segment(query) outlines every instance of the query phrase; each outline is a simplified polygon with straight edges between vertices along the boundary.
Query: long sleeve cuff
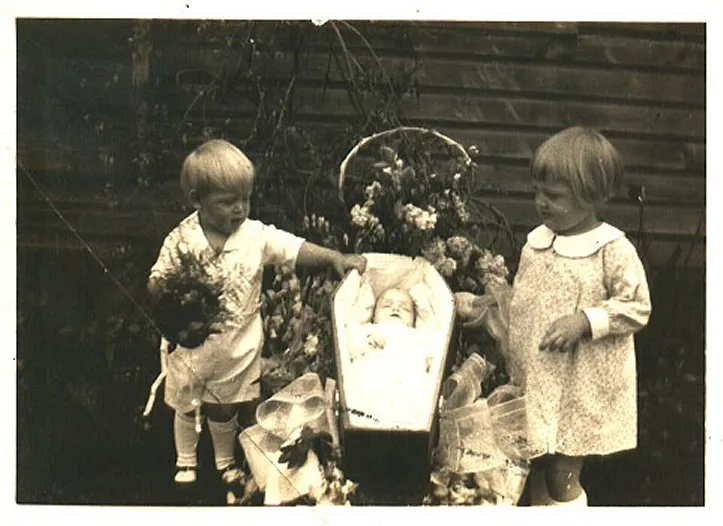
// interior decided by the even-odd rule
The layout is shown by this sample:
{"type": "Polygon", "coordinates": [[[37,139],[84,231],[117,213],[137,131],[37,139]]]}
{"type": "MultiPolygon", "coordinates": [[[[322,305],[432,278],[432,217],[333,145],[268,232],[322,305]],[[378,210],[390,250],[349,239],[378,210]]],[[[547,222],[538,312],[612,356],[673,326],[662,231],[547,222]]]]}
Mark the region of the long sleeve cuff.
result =
{"type": "Polygon", "coordinates": [[[591,339],[596,340],[604,337],[610,333],[610,322],[608,314],[604,308],[598,307],[588,307],[590,308],[581,309],[588,319],[591,329],[591,339]]]}

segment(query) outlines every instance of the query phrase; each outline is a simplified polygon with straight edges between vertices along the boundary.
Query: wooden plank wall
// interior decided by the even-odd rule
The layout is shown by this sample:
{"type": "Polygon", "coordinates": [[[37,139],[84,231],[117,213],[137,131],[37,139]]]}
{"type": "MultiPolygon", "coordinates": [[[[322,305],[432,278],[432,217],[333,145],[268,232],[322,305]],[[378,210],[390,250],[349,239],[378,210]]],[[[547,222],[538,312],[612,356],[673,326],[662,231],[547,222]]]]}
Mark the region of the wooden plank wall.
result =
{"type": "MultiPolygon", "coordinates": [[[[403,122],[435,128],[466,145],[476,145],[478,193],[503,212],[520,238],[537,223],[531,198],[527,167],[533,150],[549,135],[573,123],[595,127],[605,133],[622,153],[626,162],[627,186],[609,207],[608,218],[636,238],[640,223],[639,188],[644,186],[647,199],[643,225],[649,241],[647,255],[652,265],[664,265],[680,246],[685,254],[695,242],[688,264],[705,265],[706,138],[705,97],[705,25],[501,23],[355,23],[354,27],[370,42],[387,73],[408,71],[414,88],[399,101],[403,122]]],[[[18,156],[23,165],[53,189],[53,197],[86,236],[99,241],[116,236],[156,237],[180,216],[177,206],[166,213],[138,199],[114,208],[103,203],[102,188],[95,188],[92,180],[112,177],[133,180],[137,168],[139,107],[146,108],[146,118],[163,120],[170,129],[181,130],[183,121],[198,118],[196,112],[186,113],[195,94],[178,83],[179,71],[222,74],[231,59],[221,43],[201,40],[191,23],[151,23],[150,39],[153,49],[150,77],[142,93],[132,86],[133,55],[128,42],[135,22],[95,22],[23,26],[18,65],[18,156]],[[160,100],[165,104],[161,116],[147,109],[160,100]],[[96,189],[92,197],[78,189],[83,186],[96,189]]],[[[307,39],[304,53],[294,53],[293,47],[281,48],[267,68],[268,74],[285,78],[296,71],[291,103],[292,120],[301,126],[339,131],[358,116],[349,101],[340,66],[329,59],[328,28],[321,28],[307,39]]],[[[19,183],[19,243],[46,243],[61,231],[47,226],[52,222],[33,189],[19,183]]],[[[230,97],[206,107],[205,122],[214,122],[214,110],[224,122],[225,135],[244,137],[257,111],[254,104],[230,97]]],[[[371,61],[359,36],[340,25],[350,52],[371,61]]],[[[184,151],[177,151],[158,170],[162,179],[174,180],[184,151]]],[[[188,149],[202,138],[189,137],[188,149]]]]}

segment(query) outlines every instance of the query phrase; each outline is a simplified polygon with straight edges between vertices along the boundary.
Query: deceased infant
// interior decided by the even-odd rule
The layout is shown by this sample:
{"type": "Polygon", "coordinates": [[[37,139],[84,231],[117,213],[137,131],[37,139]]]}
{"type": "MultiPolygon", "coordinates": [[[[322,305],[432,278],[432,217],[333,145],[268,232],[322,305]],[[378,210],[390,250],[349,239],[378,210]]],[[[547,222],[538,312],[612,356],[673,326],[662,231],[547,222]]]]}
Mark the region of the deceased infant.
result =
{"type": "MultiPolygon", "coordinates": [[[[375,349],[384,349],[386,345],[385,332],[399,335],[407,331],[398,327],[414,327],[416,317],[414,301],[409,293],[399,288],[389,288],[381,294],[376,303],[372,320],[374,325],[389,325],[395,328],[369,327],[366,336],[366,341],[369,347],[375,349]]],[[[365,348],[355,350],[363,355],[365,348]]],[[[351,356],[352,362],[356,356],[353,351],[351,356]]]]}
{"type": "Polygon", "coordinates": [[[376,324],[385,323],[395,323],[410,327],[414,326],[415,318],[415,307],[414,300],[408,292],[398,288],[393,287],[383,291],[376,303],[373,320],[376,324]]]}
{"type": "MultiPolygon", "coordinates": [[[[343,334],[342,365],[347,403],[356,415],[362,414],[365,426],[390,428],[421,429],[425,426],[434,407],[434,395],[443,363],[449,327],[447,311],[453,312],[453,306],[444,301],[438,306],[432,304],[432,290],[429,281],[421,278],[396,281],[390,278],[387,282],[375,281],[371,274],[362,276],[355,294],[348,299],[343,334]]],[[[436,297],[445,298],[441,293],[436,297]]]]}
{"type": "MultiPolygon", "coordinates": [[[[353,362],[367,355],[372,351],[385,350],[405,355],[407,360],[422,363],[418,358],[420,354],[426,358],[426,369],[428,369],[434,351],[425,342],[429,337],[430,323],[424,323],[429,317],[423,313],[429,310],[428,299],[421,286],[416,286],[408,291],[395,287],[390,287],[381,293],[374,304],[372,318],[368,323],[348,324],[349,359],[353,362]]],[[[407,361],[406,366],[412,365],[407,361]]]]}

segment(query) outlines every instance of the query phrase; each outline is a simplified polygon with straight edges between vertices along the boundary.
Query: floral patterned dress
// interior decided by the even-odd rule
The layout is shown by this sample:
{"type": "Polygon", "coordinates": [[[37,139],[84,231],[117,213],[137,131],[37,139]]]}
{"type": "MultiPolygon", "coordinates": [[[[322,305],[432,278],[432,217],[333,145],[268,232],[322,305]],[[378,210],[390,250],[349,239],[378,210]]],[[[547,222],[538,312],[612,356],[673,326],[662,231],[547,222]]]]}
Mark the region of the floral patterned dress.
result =
{"type": "MultiPolygon", "coordinates": [[[[219,254],[211,247],[200,225],[198,214],[195,212],[180,223],[165,239],[157,261],[151,269],[151,277],[160,277],[176,265],[177,246],[181,244],[202,261],[212,275],[222,278],[224,287],[221,299],[230,315],[221,333],[213,334],[198,348],[189,349],[179,346],[167,358],[167,374],[165,390],[165,402],[176,411],[187,412],[193,410],[198,402],[224,404],[240,402],[259,397],[259,384],[254,382],[260,377],[260,353],[263,342],[263,328],[260,313],[260,298],[263,269],[266,264],[281,264],[294,265],[303,239],[255,220],[247,219],[227,240],[219,254]]],[[[162,353],[169,343],[162,339],[162,353]]]]}
{"type": "Polygon", "coordinates": [[[514,381],[524,387],[527,401],[528,431],[532,446],[544,453],[558,453],[575,456],[611,453],[637,447],[636,365],[633,333],[646,325],[651,311],[649,292],[644,269],[635,248],[620,230],[605,223],[592,230],[575,236],[558,236],[543,224],[531,232],[522,251],[518,272],[514,280],[509,316],[509,369],[514,381]],[[579,311],[586,313],[592,330],[592,337],[582,340],[573,352],[540,351],[538,347],[548,327],[559,318],[579,311]]]}

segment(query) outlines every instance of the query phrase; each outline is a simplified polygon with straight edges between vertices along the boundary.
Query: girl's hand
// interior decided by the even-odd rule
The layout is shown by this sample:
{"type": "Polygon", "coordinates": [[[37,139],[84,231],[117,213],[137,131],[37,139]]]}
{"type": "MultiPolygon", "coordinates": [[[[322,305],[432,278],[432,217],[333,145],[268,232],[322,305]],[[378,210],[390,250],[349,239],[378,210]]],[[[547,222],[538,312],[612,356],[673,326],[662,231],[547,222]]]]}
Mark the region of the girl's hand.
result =
{"type": "Polygon", "coordinates": [[[585,336],[590,334],[591,329],[586,315],[579,311],[578,313],[560,318],[551,324],[541,341],[539,347],[540,351],[549,351],[570,352],[574,349],[576,344],[585,336]]]}
{"type": "Polygon", "coordinates": [[[494,297],[486,294],[479,296],[466,292],[458,292],[454,294],[455,307],[457,316],[463,328],[478,328],[487,324],[490,320],[490,313],[496,306],[496,301],[494,297]]]}
{"type": "Polygon", "coordinates": [[[478,310],[474,305],[474,302],[477,298],[477,296],[468,292],[458,292],[454,294],[455,305],[457,316],[463,321],[468,321],[475,318],[478,310]]]}

